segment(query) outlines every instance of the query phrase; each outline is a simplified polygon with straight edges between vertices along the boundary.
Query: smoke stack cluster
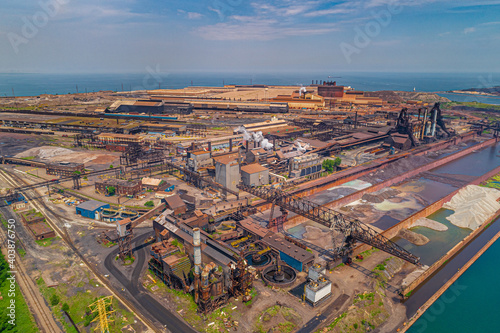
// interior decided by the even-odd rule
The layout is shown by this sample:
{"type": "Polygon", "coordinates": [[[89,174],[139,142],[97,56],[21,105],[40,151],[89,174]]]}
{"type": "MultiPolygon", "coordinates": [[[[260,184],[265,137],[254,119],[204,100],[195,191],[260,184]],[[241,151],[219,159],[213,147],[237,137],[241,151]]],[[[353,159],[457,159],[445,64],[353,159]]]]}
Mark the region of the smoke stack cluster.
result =
{"type": "Polygon", "coordinates": [[[240,126],[237,131],[243,134],[243,139],[248,142],[251,141],[255,142],[255,145],[260,144],[261,147],[267,150],[269,150],[273,148],[273,144],[269,142],[269,140],[263,137],[262,133],[261,131],[257,132],[248,132],[244,126],[240,126]]]}

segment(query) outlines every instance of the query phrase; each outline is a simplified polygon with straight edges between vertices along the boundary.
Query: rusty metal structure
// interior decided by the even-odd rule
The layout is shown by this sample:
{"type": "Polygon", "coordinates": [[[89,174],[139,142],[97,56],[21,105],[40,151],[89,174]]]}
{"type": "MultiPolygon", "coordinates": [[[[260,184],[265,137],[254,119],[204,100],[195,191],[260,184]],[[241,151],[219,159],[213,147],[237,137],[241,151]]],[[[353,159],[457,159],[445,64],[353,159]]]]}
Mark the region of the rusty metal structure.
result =
{"type": "Polygon", "coordinates": [[[360,242],[374,247],[416,265],[420,265],[420,259],[358,220],[348,219],[343,215],[333,210],[304,199],[291,195],[280,190],[267,187],[253,187],[239,184],[238,188],[251,194],[283,208],[340,232],[345,236],[343,246],[336,249],[331,254],[334,260],[348,260],[352,252],[355,243],[360,242]]]}
{"type": "Polygon", "coordinates": [[[127,257],[132,257],[132,248],[131,243],[133,236],[133,231],[132,224],[129,218],[123,220],[117,221],[117,231],[118,237],[119,255],[120,259],[124,262],[127,257]]]}
{"type": "Polygon", "coordinates": [[[161,235],[163,240],[152,245],[151,256],[148,265],[153,273],[171,288],[179,289],[187,293],[191,293],[200,313],[208,313],[226,304],[230,298],[242,296],[249,301],[249,294],[256,272],[254,268],[248,265],[243,256],[238,256],[237,262],[231,261],[227,265],[217,265],[213,262],[202,264],[201,236],[200,229],[194,227],[192,245],[193,253],[192,258],[187,254],[186,247],[180,247],[178,240],[173,238],[170,232],[161,235]]]}

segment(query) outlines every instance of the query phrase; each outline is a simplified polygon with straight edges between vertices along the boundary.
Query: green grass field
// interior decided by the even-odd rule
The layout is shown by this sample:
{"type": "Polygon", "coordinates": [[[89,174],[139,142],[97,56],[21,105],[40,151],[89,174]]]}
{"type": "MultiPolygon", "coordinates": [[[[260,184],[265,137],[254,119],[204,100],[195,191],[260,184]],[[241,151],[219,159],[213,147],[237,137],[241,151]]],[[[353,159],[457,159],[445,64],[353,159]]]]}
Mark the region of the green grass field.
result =
{"type": "Polygon", "coordinates": [[[9,271],[9,266],[4,257],[3,254],[0,254],[0,293],[3,298],[0,301],[0,332],[11,333],[25,333],[38,332],[38,329],[26,303],[16,282],[15,295],[13,298],[9,297],[10,281],[5,279],[10,276],[9,271]],[[11,298],[15,300],[15,326],[8,322],[12,319],[7,316],[9,310],[7,308],[11,302],[11,298]]]}

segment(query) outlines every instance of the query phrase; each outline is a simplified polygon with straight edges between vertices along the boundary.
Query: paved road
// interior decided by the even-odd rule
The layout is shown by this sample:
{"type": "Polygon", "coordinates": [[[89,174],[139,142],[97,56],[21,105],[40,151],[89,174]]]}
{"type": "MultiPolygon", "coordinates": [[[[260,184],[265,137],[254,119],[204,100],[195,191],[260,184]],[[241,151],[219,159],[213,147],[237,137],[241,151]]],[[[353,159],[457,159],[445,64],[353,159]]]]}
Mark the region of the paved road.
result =
{"type": "Polygon", "coordinates": [[[313,318],[306,323],[301,329],[296,332],[299,333],[310,333],[316,330],[321,323],[325,321],[329,322],[333,320],[338,314],[338,312],[347,301],[350,297],[346,294],[342,294],[331,304],[328,307],[323,313],[313,318]]]}
{"type": "Polygon", "coordinates": [[[139,283],[139,279],[145,262],[148,246],[141,246],[148,237],[152,235],[151,231],[133,239],[135,246],[134,251],[136,258],[135,262],[136,264],[130,281],[113,263],[118,252],[118,248],[111,252],[105,259],[104,266],[128,291],[137,303],[159,322],[167,327],[167,329],[174,333],[196,333],[196,331],[174,313],[166,308],[152,297],[139,283]]]}

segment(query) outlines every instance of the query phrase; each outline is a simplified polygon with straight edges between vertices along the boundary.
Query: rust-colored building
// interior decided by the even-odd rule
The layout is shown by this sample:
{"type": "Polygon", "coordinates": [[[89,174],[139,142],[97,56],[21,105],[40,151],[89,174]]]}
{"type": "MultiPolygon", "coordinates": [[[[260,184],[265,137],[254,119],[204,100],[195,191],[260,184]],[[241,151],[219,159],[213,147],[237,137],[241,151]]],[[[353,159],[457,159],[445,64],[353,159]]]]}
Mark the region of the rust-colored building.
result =
{"type": "Polygon", "coordinates": [[[95,190],[102,194],[108,193],[108,187],[115,187],[115,193],[118,195],[130,196],[134,196],[138,193],[142,191],[142,184],[141,180],[130,180],[112,179],[107,180],[99,181],[95,182],[95,190]]]}
{"type": "Polygon", "coordinates": [[[83,163],[61,162],[58,162],[54,163],[47,163],[46,166],[46,173],[49,175],[66,176],[70,176],[74,174],[76,172],[83,173],[84,171],[84,165],[83,163]]]}

